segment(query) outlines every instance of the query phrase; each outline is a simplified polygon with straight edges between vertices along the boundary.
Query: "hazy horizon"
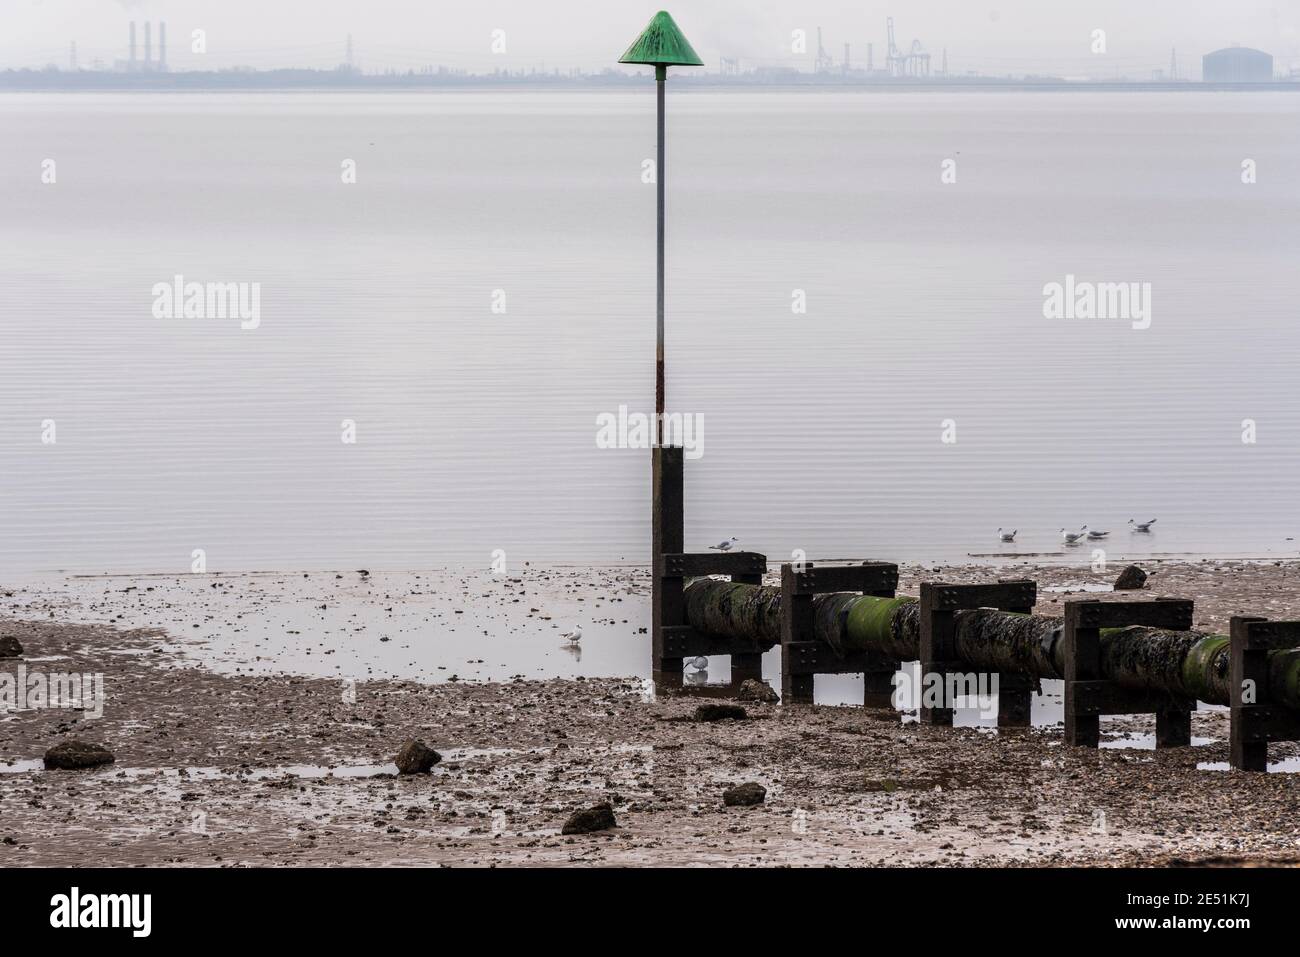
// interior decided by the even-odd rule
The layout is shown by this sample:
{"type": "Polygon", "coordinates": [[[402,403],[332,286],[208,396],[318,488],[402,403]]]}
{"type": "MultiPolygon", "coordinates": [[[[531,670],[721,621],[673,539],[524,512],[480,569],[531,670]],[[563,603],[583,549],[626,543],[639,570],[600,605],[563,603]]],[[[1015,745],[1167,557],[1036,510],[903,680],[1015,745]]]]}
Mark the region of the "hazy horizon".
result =
{"type": "MultiPolygon", "coordinates": [[[[336,0],[330,4],[293,0],[272,5],[244,0],[22,0],[6,13],[7,39],[0,40],[0,70],[68,65],[70,43],[76,42],[80,66],[127,57],[128,22],[140,23],[138,39],[143,56],[143,22],[168,22],[168,63],[173,70],[223,69],[235,66],[325,68],[344,62],[348,33],[353,37],[354,62],[364,70],[407,69],[436,64],[477,72],[542,68],[597,70],[611,66],[661,4],[616,0],[596,6],[563,0],[540,6],[511,0],[487,0],[471,10],[435,8],[410,0],[336,0]],[[206,53],[192,53],[189,39],[196,28],[206,32],[206,53]],[[494,31],[504,31],[504,52],[492,52],[494,31]]],[[[704,0],[668,7],[711,71],[722,57],[739,58],[747,64],[812,68],[820,26],[826,50],[837,64],[849,42],[854,63],[865,63],[867,43],[873,44],[876,66],[883,65],[887,16],[895,17],[897,46],[906,51],[917,38],[937,62],[946,49],[952,72],[1019,73],[1042,71],[1094,76],[1166,66],[1175,48],[1183,71],[1197,73],[1201,54],[1235,44],[1266,50],[1283,69],[1300,63],[1300,1],[1219,3],[1190,10],[1174,0],[1151,0],[1138,7],[1116,0],[1099,0],[1077,9],[1027,0],[995,0],[987,4],[940,0],[909,4],[860,4],[831,0],[742,3],[737,0],[704,0]],[[791,34],[796,29],[807,31],[807,54],[791,53],[791,34]],[[1092,30],[1106,30],[1107,53],[1090,51],[1092,30]]]]}

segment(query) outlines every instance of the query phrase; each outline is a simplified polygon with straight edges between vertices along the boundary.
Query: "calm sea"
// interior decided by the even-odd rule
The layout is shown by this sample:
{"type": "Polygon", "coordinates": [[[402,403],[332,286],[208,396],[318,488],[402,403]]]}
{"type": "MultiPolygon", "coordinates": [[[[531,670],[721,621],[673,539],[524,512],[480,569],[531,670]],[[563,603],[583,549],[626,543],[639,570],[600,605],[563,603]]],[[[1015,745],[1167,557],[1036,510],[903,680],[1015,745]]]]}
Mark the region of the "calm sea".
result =
{"type": "MultiPolygon", "coordinates": [[[[0,95],[0,572],[186,570],[201,548],[210,570],[487,565],[498,548],[510,561],[644,562],[649,543],[648,451],[596,447],[597,415],[653,406],[655,188],[641,180],[654,148],[653,91],[638,93],[0,95]],[[244,330],[237,318],[156,318],[154,286],[186,281],[260,284],[260,325],[244,330]]],[[[668,386],[670,408],[704,417],[703,457],[687,464],[688,548],[731,537],[776,559],[802,548],[810,558],[949,559],[971,554],[1058,551],[1060,526],[1111,529],[1111,554],[1297,555],[1300,396],[1295,373],[1300,314],[1300,97],[1279,93],[757,93],[669,95],[668,386]],[[1044,318],[1044,285],[1080,282],[1150,284],[1149,328],[1126,318],[1044,318]],[[1156,535],[1130,536],[1125,520],[1157,517],[1156,535]],[[1017,546],[998,546],[997,527],[1019,528],[1017,546]]]]}

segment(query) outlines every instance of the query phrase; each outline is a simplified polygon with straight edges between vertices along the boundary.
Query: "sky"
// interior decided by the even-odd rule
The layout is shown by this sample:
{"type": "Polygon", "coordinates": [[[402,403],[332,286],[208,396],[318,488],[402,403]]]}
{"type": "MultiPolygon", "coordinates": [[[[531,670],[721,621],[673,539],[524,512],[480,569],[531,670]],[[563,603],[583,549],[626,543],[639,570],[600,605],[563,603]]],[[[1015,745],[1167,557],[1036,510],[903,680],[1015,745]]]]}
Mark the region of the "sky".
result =
{"type": "MultiPolygon", "coordinates": [[[[356,63],[368,70],[442,64],[476,72],[541,68],[597,70],[612,65],[660,6],[633,0],[223,0],[0,0],[0,68],[67,66],[70,42],[77,42],[80,65],[126,56],[128,21],[167,20],[172,69],[297,66],[326,69],[344,60],[347,34],[352,33],[356,63]],[[190,37],[197,28],[206,31],[207,51],[200,55],[190,51],[190,37]],[[492,50],[496,30],[504,31],[504,53],[492,50]]],[[[946,48],[954,72],[1019,73],[1051,69],[1061,73],[1100,72],[1090,46],[1094,29],[1106,30],[1106,70],[1166,66],[1173,47],[1187,64],[1213,49],[1238,44],[1267,50],[1283,65],[1300,65],[1300,0],[897,0],[887,3],[834,0],[684,0],[668,8],[710,69],[717,69],[719,57],[739,57],[746,68],[761,64],[811,68],[819,25],[828,51],[838,63],[848,41],[854,62],[861,65],[871,42],[879,66],[889,14],[895,17],[897,44],[907,49],[915,37],[937,59],[946,48]],[[792,31],[807,31],[809,53],[792,54],[792,31]]]]}

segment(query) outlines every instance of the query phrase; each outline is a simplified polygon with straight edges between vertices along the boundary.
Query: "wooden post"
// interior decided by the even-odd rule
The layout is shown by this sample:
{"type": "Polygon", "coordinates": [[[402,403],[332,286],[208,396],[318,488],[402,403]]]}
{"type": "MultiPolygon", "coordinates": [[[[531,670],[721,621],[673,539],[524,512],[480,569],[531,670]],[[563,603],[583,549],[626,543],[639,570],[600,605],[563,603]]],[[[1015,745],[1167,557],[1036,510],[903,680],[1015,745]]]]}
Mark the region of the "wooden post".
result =
{"type": "Polygon", "coordinates": [[[864,677],[864,705],[872,707],[892,707],[893,675],[899,664],[883,654],[866,652],[844,654],[817,638],[813,609],[816,595],[856,591],[876,597],[893,598],[897,587],[897,566],[891,563],[868,562],[852,565],[818,566],[805,562],[798,566],[788,563],[782,565],[781,598],[782,691],[784,702],[812,703],[815,674],[863,673],[864,677]]]}
{"type": "Polygon", "coordinates": [[[864,685],[863,706],[869,708],[893,709],[894,705],[894,696],[895,690],[894,677],[898,670],[898,663],[880,654],[866,654],[864,658],[864,685]]]}
{"type": "Polygon", "coordinates": [[[1191,716],[1194,709],[1194,702],[1193,707],[1173,706],[1156,711],[1156,748],[1179,747],[1191,746],[1191,716]]]}
{"type": "Polygon", "coordinates": [[[1259,699],[1261,691],[1267,696],[1267,649],[1251,647],[1249,639],[1249,624],[1267,620],[1259,617],[1235,616],[1230,619],[1230,765],[1237,770],[1262,772],[1267,770],[1268,739],[1255,740],[1248,737],[1248,716],[1247,707],[1251,704],[1264,704],[1259,699]]]}
{"type": "Polygon", "coordinates": [[[670,685],[682,683],[683,661],[681,657],[668,654],[665,645],[665,628],[685,626],[684,580],[681,575],[670,575],[664,561],[664,554],[684,552],[684,461],[682,447],[655,447],[652,451],[652,668],[655,681],[670,685]]]}
{"type": "Polygon", "coordinates": [[[782,565],[781,595],[782,695],[782,704],[813,704],[814,674],[804,670],[800,653],[805,645],[814,639],[813,594],[798,594],[795,569],[789,562],[782,565]]]}
{"type": "Polygon", "coordinates": [[[1129,688],[1103,678],[1100,669],[1100,633],[1103,628],[1143,626],[1179,631],[1191,629],[1194,605],[1190,600],[1159,598],[1153,601],[1117,601],[1079,600],[1066,602],[1063,633],[1065,665],[1065,735],[1068,745],[1098,747],[1100,743],[1100,715],[1151,713],[1156,715],[1156,748],[1188,746],[1191,742],[1190,723],[1196,701],[1164,693],[1129,688]]]}
{"type": "Polygon", "coordinates": [[[1230,621],[1230,764],[1236,770],[1262,772],[1267,770],[1269,742],[1300,740],[1300,716],[1293,710],[1275,705],[1270,688],[1269,652],[1300,648],[1300,621],[1272,621],[1258,617],[1236,616],[1230,621]]]}
{"type": "MultiPolygon", "coordinates": [[[[961,670],[954,648],[955,630],[955,609],[942,607],[938,585],[923,582],[920,586],[920,623],[919,648],[920,686],[924,696],[927,676],[934,674],[942,675],[961,670]]],[[[923,696],[919,711],[919,723],[951,726],[953,722],[953,710],[947,707],[927,708],[923,696]]]]}
{"type": "MultiPolygon", "coordinates": [[[[1027,614],[1031,612],[1037,597],[1036,584],[1033,580],[1015,580],[984,584],[921,583],[920,634],[921,676],[923,693],[927,675],[939,675],[946,690],[948,673],[966,673],[966,666],[957,660],[955,642],[957,612],[984,608],[1027,614]]],[[[1003,727],[1029,727],[1032,695],[1038,686],[1037,679],[1027,675],[998,673],[998,726],[1003,727]]],[[[952,708],[927,708],[923,701],[919,711],[922,723],[951,725],[953,718],[952,708]]]]}
{"type": "Polygon", "coordinates": [[[1080,611],[1085,602],[1065,602],[1065,624],[1064,727],[1066,743],[1071,746],[1098,747],[1100,742],[1100,713],[1085,713],[1080,694],[1084,682],[1100,680],[1100,629],[1082,623],[1080,611]]]}

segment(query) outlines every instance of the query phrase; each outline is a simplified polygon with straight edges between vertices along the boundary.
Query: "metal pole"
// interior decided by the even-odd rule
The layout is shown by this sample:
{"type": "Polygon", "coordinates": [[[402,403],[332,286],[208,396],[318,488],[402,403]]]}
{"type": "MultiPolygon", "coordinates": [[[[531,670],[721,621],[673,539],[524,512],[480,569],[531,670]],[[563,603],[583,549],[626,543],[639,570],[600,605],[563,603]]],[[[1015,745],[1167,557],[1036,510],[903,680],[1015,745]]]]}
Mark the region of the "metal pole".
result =
{"type": "Polygon", "coordinates": [[[664,317],[665,253],[665,86],[667,66],[656,64],[657,106],[657,122],[658,134],[656,171],[657,193],[657,306],[656,347],[656,416],[654,434],[655,445],[660,444],[663,415],[665,411],[665,340],[664,317]]]}

